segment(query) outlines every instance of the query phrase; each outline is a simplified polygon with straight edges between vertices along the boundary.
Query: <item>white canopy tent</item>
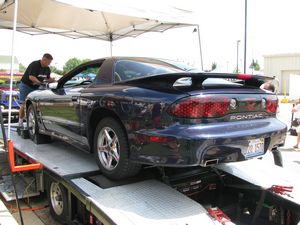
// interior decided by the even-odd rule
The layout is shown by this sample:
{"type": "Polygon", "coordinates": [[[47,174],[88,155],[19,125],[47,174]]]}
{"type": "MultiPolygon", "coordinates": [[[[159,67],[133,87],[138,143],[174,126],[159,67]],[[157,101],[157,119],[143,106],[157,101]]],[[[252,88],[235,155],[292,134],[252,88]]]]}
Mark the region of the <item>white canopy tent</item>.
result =
{"type": "MultiPolygon", "coordinates": [[[[148,8],[142,5],[131,5],[126,1],[92,0],[18,0],[19,4],[17,14],[17,19],[16,30],[25,33],[32,35],[49,34],[56,34],[72,38],[93,38],[112,42],[112,41],[127,37],[136,37],[146,32],[162,32],[167,30],[173,28],[195,25],[190,11],[183,10],[176,8],[162,6],[160,10],[148,8]]],[[[12,29],[13,25],[15,0],[9,0],[4,3],[0,9],[0,29],[12,29]]]]}
{"type": "MultiPolygon", "coordinates": [[[[0,29],[13,29],[12,42],[12,53],[11,51],[12,60],[11,64],[13,65],[14,53],[14,33],[17,31],[32,35],[51,34],[56,34],[75,39],[82,38],[90,38],[108,41],[111,43],[110,47],[112,55],[112,42],[127,37],[136,37],[147,32],[163,32],[170,29],[191,26],[197,26],[194,21],[192,12],[186,10],[160,4],[159,8],[153,8],[154,2],[148,3],[146,1],[118,0],[0,0],[0,29]]],[[[10,136],[10,120],[9,118],[8,131],[8,139],[10,136]]],[[[199,44],[201,57],[201,46],[198,26],[199,44]]],[[[11,86],[12,88],[13,72],[11,68],[11,86]]]]}

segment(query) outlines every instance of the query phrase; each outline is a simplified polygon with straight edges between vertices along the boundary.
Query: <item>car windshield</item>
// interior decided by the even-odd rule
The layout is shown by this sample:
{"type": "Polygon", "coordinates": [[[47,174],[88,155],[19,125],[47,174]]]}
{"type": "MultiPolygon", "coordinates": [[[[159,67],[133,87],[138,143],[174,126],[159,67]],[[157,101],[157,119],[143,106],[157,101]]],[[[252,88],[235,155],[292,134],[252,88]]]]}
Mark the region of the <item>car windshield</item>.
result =
{"type": "Polygon", "coordinates": [[[135,60],[136,61],[130,60],[120,60],[116,63],[114,72],[116,77],[120,80],[128,80],[142,77],[162,74],[173,73],[180,73],[188,71],[177,65],[171,64],[170,62],[160,61],[162,60],[148,59],[144,59],[139,61],[135,60]]]}

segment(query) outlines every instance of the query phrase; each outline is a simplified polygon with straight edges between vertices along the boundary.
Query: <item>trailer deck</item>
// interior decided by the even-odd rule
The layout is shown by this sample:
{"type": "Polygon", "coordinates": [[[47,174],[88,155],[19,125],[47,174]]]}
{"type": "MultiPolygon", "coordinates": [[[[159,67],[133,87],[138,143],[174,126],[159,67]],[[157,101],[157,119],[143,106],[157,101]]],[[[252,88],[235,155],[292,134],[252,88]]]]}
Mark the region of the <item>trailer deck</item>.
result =
{"type": "Polygon", "coordinates": [[[79,150],[61,141],[55,141],[51,143],[47,144],[36,145],[29,139],[24,139],[15,132],[11,132],[11,138],[14,143],[15,150],[24,154],[34,160],[41,163],[44,167],[62,177],[70,176],[72,177],[81,176],[87,173],[98,172],[98,167],[92,155],[79,150]]]}
{"type": "Polygon", "coordinates": [[[24,139],[12,131],[11,137],[14,142],[14,146],[17,154],[23,154],[40,163],[55,176],[62,177],[61,182],[69,186],[72,193],[80,199],[92,213],[96,214],[109,224],[178,224],[186,225],[199,224],[199,221],[203,221],[203,224],[215,224],[203,206],[190,198],[159,181],[148,177],[143,178],[129,179],[120,183],[112,181],[108,184],[104,177],[100,174],[93,156],[62,142],[58,141],[48,144],[35,145],[30,139],[24,139]],[[86,179],[91,176],[98,176],[98,179],[103,179],[103,188],[86,179]]]}
{"type": "MultiPolygon", "coordinates": [[[[176,175],[175,180],[179,177],[181,183],[174,188],[172,176],[165,181],[156,178],[154,173],[147,173],[147,169],[136,177],[120,181],[113,181],[108,179],[100,173],[92,155],[77,149],[61,141],[55,141],[49,144],[36,145],[31,140],[22,138],[12,131],[11,138],[14,142],[15,152],[23,158],[41,163],[44,168],[42,172],[64,186],[68,191],[69,212],[68,221],[73,221],[72,212],[77,210],[81,204],[92,217],[102,222],[99,224],[131,224],[135,225],[142,224],[190,225],[195,224],[215,224],[221,224],[208,213],[207,209],[216,205],[212,202],[208,204],[194,199],[189,192],[183,193],[186,189],[198,188],[195,193],[200,193],[207,188],[216,190],[219,184],[214,181],[210,182],[211,176],[206,174],[207,170],[200,172],[195,171],[196,180],[191,180],[189,176],[176,175]],[[79,202],[73,205],[74,198],[79,202]],[[191,185],[191,188],[187,187],[184,182],[191,185]],[[204,175],[199,178],[199,174],[204,175]]],[[[211,169],[219,171],[214,174],[222,182],[224,176],[236,177],[238,181],[229,192],[236,191],[243,193],[244,189],[255,190],[262,194],[261,202],[265,201],[264,191],[276,197],[280,205],[285,200],[284,206],[295,211],[299,217],[300,212],[299,183],[295,182],[295,177],[284,169],[275,165],[265,164],[264,160],[254,159],[237,163],[220,164],[211,169]],[[271,190],[272,185],[293,186],[292,193],[275,193],[271,190]],[[244,182],[241,186],[240,181],[244,182]]],[[[238,216],[238,225],[249,224],[249,217],[245,223],[238,216]]],[[[225,203],[226,196],[219,197],[219,202],[225,203]]],[[[240,210],[236,203],[228,207],[238,207],[232,211],[240,210]]],[[[222,191],[231,186],[223,183],[222,191]]],[[[259,218],[255,218],[252,223],[258,224],[259,218]]],[[[215,191],[215,197],[222,192],[215,191]]],[[[204,191],[202,195],[212,194],[204,191]]],[[[255,214],[260,214],[261,209],[259,209],[255,214]]],[[[226,225],[235,223],[227,222],[226,225]]]]}

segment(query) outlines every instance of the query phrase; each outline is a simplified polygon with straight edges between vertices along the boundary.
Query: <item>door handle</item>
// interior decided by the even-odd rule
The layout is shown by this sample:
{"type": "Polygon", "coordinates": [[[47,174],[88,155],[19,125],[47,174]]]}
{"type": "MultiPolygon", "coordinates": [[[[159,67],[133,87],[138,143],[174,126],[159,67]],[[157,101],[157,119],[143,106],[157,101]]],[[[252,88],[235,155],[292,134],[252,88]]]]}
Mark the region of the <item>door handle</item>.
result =
{"type": "Polygon", "coordinates": [[[77,101],[78,97],[77,96],[73,96],[71,97],[72,101],[77,101]]]}

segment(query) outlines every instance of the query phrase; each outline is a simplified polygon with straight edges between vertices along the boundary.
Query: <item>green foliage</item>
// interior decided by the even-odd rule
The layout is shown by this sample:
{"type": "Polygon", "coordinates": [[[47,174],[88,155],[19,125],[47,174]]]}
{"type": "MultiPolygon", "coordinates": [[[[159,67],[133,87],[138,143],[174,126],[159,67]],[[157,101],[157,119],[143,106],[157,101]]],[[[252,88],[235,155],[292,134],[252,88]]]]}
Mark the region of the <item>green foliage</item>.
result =
{"type": "Polygon", "coordinates": [[[258,62],[258,60],[254,60],[253,58],[251,65],[250,63],[250,67],[249,68],[253,70],[258,71],[260,70],[260,66],[258,62]]]}
{"type": "Polygon", "coordinates": [[[6,72],[8,70],[2,69],[0,69],[0,72],[6,72]]]}
{"type": "Polygon", "coordinates": [[[26,68],[21,62],[19,65],[19,71],[23,73],[25,72],[26,68]]]}
{"type": "Polygon", "coordinates": [[[59,69],[54,66],[50,66],[51,72],[61,75],[63,75],[63,71],[59,69]]]}
{"type": "Polygon", "coordinates": [[[236,66],[235,69],[234,68],[233,73],[237,74],[241,73],[240,72],[239,68],[238,70],[236,66]]]}
{"type": "Polygon", "coordinates": [[[79,59],[75,57],[70,59],[65,63],[65,65],[63,67],[63,69],[64,73],[65,73],[73,69],[77,66],[81,64],[82,61],[79,59]]]}
{"type": "Polygon", "coordinates": [[[214,61],[211,66],[211,69],[205,70],[203,71],[206,72],[210,72],[216,69],[217,67],[217,65],[214,61]]]}
{"type": "Polygon", "coordinates": [[[217,65],[214,61],[212,64],[211,71],[215,70],[217,67],[217,65]]]}
{"type": "Polygon", "coordinates": [[[81,64],[85,62],[90,61],[90,59],[84,59],[82,60],[75,57],[70,59],[65,63],[65,65],[63,67],[63,73],[64,75],[67,71],[68,72],[76,67],[81,64]]]}

